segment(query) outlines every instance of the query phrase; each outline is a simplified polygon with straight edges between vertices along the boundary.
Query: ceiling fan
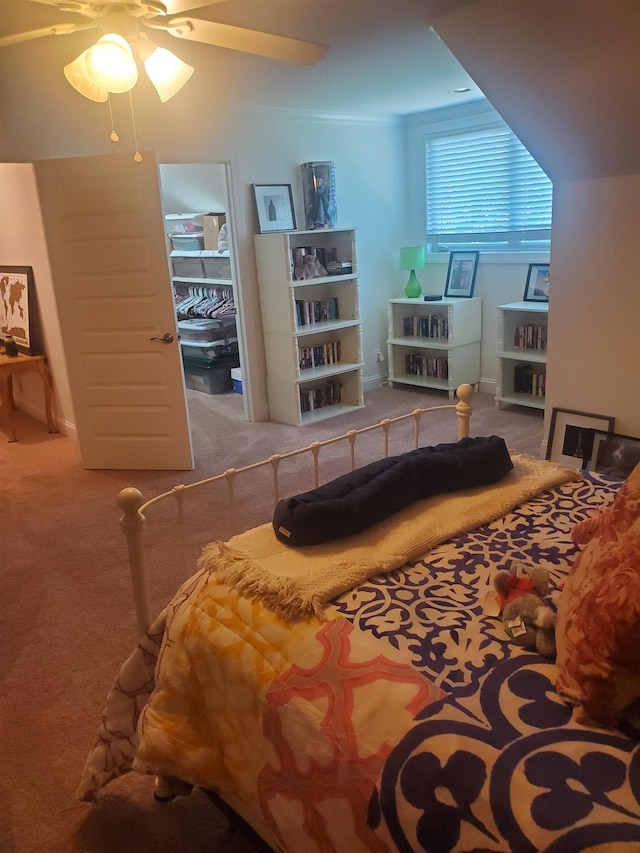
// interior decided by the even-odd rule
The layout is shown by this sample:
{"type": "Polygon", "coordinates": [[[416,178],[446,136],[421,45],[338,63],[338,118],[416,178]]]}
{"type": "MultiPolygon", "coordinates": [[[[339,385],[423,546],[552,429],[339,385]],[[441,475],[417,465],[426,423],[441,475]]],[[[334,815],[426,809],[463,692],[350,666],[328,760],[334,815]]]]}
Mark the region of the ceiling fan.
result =
{"type": "Polygon", "coordinates": [[[101,28],[104,33],[114,32],[130,41],[146,29],[163,31],[177,38],[245,52],[278,60],[310,66],[325,57],[328,48],[324,45],[201,19],[193,16],[192,12],[198,8],[215,5],[223,0],[126,0],[39,0],[26,0],[26,2],[49,6],[65,13],[72,13],[88,20],[55,24],[34,30],[0,37],[0,47],[52,35],[64,35],[87,29],[101,28]]]}
{"type": "Polygon", "coordinates": [[[293,63],[311,65],[323,58],[328,48],[324,45],[211,21],[191,16],[193,9],[214,5],[224,0],[80,0],[21,0],[25,3],[45,5],[80,17],[76,22],[62,22],[26,32],[0,37],[0,47],[53,35],[65,35],[89,29],[100,29],[100,39],[64,68],[65,77],[74,89],[92,101],[106,102],[111,94],[130,92],[138,80],[138,63],[142,64],[162,103],[174,96],[190,78],[194,69],[171,52],[153,43],[146,31],[161,31],[180,39],[189,40],[293,63]]]}

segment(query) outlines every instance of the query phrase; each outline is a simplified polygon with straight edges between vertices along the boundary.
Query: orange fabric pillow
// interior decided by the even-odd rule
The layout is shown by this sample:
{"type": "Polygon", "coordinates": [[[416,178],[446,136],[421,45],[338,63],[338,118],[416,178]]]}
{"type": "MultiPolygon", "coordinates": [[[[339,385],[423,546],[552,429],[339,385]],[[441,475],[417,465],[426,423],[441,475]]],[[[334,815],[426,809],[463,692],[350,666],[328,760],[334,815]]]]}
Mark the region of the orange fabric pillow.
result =
{"type": "Polygon", "coordinates": [[[621,721],[629,705],[640,696],[640,464],[629,477],[610,506],[601,513],[596,522],[590,518],[574,536],[574,541],[588,540],[585,548],[577,557],[560,595],[556,625],[557,669],[556,690],[566,701],[581,708],[576,714],[577,720],[615,726],[621,721]]]}

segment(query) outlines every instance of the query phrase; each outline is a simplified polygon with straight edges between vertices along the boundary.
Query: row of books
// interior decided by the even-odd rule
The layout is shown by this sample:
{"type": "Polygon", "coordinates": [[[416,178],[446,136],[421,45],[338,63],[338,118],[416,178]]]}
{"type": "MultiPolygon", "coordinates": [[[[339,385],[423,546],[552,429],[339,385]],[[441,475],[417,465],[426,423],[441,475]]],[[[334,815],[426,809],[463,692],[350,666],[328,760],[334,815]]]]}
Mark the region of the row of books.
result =
{"type": "Polygon", "coordinates": [[[296,320],[297,325],[300,326],[321,322],[325,322],[339,319],[339,307],[338,296],[325,299],[308,301],[302,300],[295,300],[296,320]]]}
{"type": "Polygon", "coordinates": [[[332,382],[319,387],[308,389],[300,388],[300,408],[302,413],[308,412],[325,407],[339,404],[341,400],[341,391],[342,385],[338,382],[332,382]]]}
{"type": "Polygon", "coordinates": [[[411,354],[405,356],[405,370],[408,375],[424,376],[432,378],[444,379],[448,379],[448,359],[440,357],[427,356],[420,354],[411,354]]]}
{"type": "Polygon", "coordinates": [[[448,326],[448,319],[446,315],[438,314],[411,316],[403,318],[403,336],[408,337],[415,336],[433,338],[448,338],[449,331],[448,326]]]}
{"type": "Polygon", "coordinates": [[[514,392],[519,393],[525,393],[537,396],[545,396],[546,390],[546,373],[543,367],[526,364],[521,364],[514,367],[514,392]]]}
{"type": "Polygon", "coordinates": [[[340,362],[341,358],[341,341],[334,341],[312,346],[299,346],[298,350],[299,366],[301,370],[306,370],[321,366],[334,364],[340,362]]]}
{"type": "Polygon", "coordinates": [[[525,348],[541,350],[546,350],[547,342],[547,326],[532,323],[519,325],[515,328],[514,335],[514,344],[515,348],[525,348]]]}

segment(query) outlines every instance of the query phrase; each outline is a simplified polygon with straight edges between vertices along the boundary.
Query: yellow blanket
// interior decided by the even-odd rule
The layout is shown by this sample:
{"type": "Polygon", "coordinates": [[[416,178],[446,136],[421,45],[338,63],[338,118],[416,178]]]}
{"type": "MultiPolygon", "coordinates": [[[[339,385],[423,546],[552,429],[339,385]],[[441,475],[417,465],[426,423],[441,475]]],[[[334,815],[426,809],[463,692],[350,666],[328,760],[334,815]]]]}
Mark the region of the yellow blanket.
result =
{"type": "Polygon", "coordinates": [[[361,533],[325,544],[295,548],[285,545],[276,538],[271,524],[262,525],[232,538],[226,543],[213,543],[204,548],[198,568],[217,573],[219,582],[229,584],[248,597],[261,600],[265,606],[291,621],[314,614],[324,619],[324,608],[330,600],[375,575],[398,568],[454,536],[496,519],[537,494],[581,476],[577,471],[515,452],[511,457],[515,468],[496,484],[436,496],[420,501],[361,533]]]}

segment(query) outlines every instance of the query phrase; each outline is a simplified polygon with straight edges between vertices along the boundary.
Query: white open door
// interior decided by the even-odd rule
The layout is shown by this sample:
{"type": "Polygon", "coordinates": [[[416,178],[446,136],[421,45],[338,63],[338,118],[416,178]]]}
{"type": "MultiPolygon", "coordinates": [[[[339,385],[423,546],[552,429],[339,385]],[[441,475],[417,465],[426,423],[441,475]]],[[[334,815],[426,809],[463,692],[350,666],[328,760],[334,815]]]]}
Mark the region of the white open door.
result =
{"type": "Polygon", "coordinates": [[[83,466],[92,469],[163,469],[185,470],[194,468],[175,310],[169,274],[156,154],[144,152],[142,162],[134,162],[132,154],[123,154],[36,161],[35,167],[83,466]]]}

